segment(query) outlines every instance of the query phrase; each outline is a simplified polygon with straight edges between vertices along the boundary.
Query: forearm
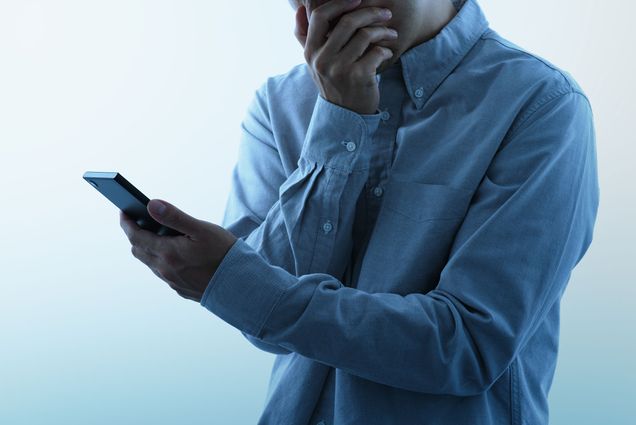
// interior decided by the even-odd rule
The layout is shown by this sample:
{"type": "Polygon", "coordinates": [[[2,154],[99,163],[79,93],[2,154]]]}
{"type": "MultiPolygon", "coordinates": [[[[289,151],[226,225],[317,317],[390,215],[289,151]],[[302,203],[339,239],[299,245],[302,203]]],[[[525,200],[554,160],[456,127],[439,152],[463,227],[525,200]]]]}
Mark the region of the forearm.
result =
{"type": "Polygon", "coordinates": [[[357,288],[395,288],[400,286],[391,270],[359,280],[356,288],[347,287],[332,275],[320,272],[297,276],[267,262],[242,240],[232,248],[206,290],[201,304],[235,327],[262,340],[378,383],[418,392],[467,396],[485,391],[505,370],[543,321],[550,307],[559,300],[571,273],[590,245],[599,201],[595,148],[589,108],[584,99],[573,93],[544,107],[543,116],[521,128],[494,160],[477,192],[457,233],[446,264],[437,282],[422,282],[422,288],[436,286],[432,292],[403,295],[379,291],[371,293],[357,288]],[[537,149],[527,150],[530,141],[537,149]]]}
{"type": "MultiPolygon", "coordinates": [[[[245,241],[270,264],[277,266],[296,276],[319,271],[341,277],[348,263],[352,245],[351,235],[355,213],[355,205],[367,179],[371,135],[378,126],[379,116],[362,116],[318,98],[299,160],[296,168],[280,185],[267,180],[268,169],[262,162],[278,163],[270,133],[261,125],[257,125],[254,117],[248,118],[243,126],[245,130],[241,151],[242,157],[233,172],[233,189],[228,200],[222,226],[245,241]],[[260,218],[254,211],[264,211],[273,202],[265,216],[260,218]],[[263,193],[272,193],[278,185],[277,196],[264,197],[263,193]],[[260,193],[254,183],[264,186],[260,193]]],[[[277,354],[289,352],[279,347],[269,345],[243,333],[258,348],[277,354]]]]}

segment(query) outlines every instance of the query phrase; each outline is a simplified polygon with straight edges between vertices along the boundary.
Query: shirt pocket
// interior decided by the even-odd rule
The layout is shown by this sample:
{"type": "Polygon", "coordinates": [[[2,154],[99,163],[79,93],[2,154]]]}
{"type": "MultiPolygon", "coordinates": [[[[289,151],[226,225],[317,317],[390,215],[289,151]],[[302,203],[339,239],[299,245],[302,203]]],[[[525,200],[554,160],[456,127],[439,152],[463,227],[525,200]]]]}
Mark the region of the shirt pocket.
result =
{"type": "Polygon", "coordinates": [[[433,221],[453,221],[465,218],[472,194],[471,190],[444,185],[423,183],[392,178],[387,181],[383,203],[383,208],[402,217],[418,223],[433,221]]]}

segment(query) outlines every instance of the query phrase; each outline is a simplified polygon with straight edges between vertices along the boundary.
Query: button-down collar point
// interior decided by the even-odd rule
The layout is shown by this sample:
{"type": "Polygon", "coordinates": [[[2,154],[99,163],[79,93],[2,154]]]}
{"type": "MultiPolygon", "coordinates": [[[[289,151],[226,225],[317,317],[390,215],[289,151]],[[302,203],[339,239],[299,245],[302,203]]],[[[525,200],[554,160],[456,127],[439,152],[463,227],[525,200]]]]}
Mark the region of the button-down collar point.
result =
{"type": "Polygon", "coordinates": [[[426,99],[458,65],[483,34],[489,28],[489,24],[478,2],[474,0],[468,0],[453,18],[435,37],[409,49],[400,58],[403,77],[411,97],[418,109],[422,108],[426,99]],[[418,88],[422,88],[421,97],[417,95],[418,88]]]}

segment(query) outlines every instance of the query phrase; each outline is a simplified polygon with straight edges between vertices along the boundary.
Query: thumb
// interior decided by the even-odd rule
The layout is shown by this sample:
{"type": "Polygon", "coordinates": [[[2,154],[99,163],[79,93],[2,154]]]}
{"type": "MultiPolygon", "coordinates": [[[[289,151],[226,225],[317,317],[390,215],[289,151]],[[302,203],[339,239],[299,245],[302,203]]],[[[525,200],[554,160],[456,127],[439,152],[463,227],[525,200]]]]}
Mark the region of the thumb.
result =
{"type": "Polygon", "coordinates": [[[161,224],[171,228],[187,235],[192,235],[197,234],[201,227],[200,221],[182,211],[175,206],[165,201],[153,199],[148,203],[147,208],[151,217],[161,224]]]}
{"type": "Polygon", "coordinates": [[[305,48],[308,30],[309,24],[307,16],[307,12],[305,6],[299,6],[296,12],[296,24],[294,34],[297,39],[303,48],[305,48]]]}

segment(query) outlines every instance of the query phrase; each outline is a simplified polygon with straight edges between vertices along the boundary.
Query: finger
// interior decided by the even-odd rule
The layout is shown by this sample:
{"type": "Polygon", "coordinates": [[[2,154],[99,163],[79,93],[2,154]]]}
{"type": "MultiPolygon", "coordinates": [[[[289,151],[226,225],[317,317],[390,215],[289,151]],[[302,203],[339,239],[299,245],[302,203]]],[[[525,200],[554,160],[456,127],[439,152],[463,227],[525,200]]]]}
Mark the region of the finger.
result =
{"type": "Polygon", "coordinates": [[[160,237],[149,231],[140,228],[132,219],[122,212],[120,215],[120,225],[124,231],[130,243],[141,247],[146,250],[153,252],[156,252],[163,242],[160,237]]]}
{"type": "Polygon", "coordinates": [[[200,295],[197,291],[187,288],[183,288],[179,286],[174,282],[172,277],[164,271],[162,271],[156,268],[151,268],[151,270],[156,276],[167,284],[172,289],[176,292],[182,297],[194,301],[200,301],[200,295]]]}
{"type": "Polygon", "coordinates": [[[352,11],[342,17],[329,36],[324,46],[325,51],[334,54],[340,52],[349,42],[360,29],[371,26],[374,24],[379,24],[387,22],[391,17],[391,13],[389,9],[377,7],[367,7],[352,11]]]}
{"type": "Polygon", "coordinates": [[[347,12],[358,6],[361,0],[333,0],[323,4],[313,11],[309,20],[309,24],[305,52],[305,57],[309,60],[313,55],[324,43],[328,32],[330,28],[330,22],[347,12]]]}
{"type": "Polygon", "coordinates": [[[366,75],[375,75],[376,71],[384,61],[388,60],[393,57],[393,53],[391,49],[379,46],[374,46],[369,49],[367,53],[363,55],[361,59],[356,63],[356,67],[359,67],[357,72],[366,75]]]}
{"type": "Polygon", "coordinates": [[[132,242],[131,238],[133,238],[137,229],[140,227],[127,215],[121,210],[119,214],[120,222],[120,226],[126,235],[128,239],[132,242]]]}
{"type": "Polygon", "coordinates": [[[155,267],[152,267],[151,270],[156,276],[167,284],[172,289],[177,292],[180,290],[172,280],[166,275],[161,271],[155,267]]]}
{"type": "Polygon", "coordinates": [[[304,49],[306,45],[307,35],[309,24],[307,16],[307,12],[305,6],[300,6],[296,12],[296,24],[294,34],[297,39],[304,49]]]}
{"type": "Polygon", "coordinates": [[[203,225],[203,222],[187,214],[175,206],[163,200],[151,200],[148,204],[148,212],[157,222],[187,235],[198,235],[203,225]],[[164,205],[165,209],[162,211],[154,208],[164,205]]]}
{"type": "Polygon", "coordinates": [[[180,289],[175,289],[175,290],[181,297],[192,301],[199,302],[200,302],[201,298],[201,294],[197,292],[193,291],[188,291],[180,289]]]}
{"type": "Polygon", "coordinates": [[[372,44],[384,40],[395,40],[397,37],[397,32],[393,29],[385,27],[375,26],[361,28],[351,40],[344,48],[339,55],[343,63],[348,64],[354,63],[362,57],[372,44]]]}
{"type": "Polygon", "coordinates": [[[175,285],[172,285],[174,286],[170,286],[182,297],[193,301],[200,301],[202,295],[200,291],[197,291],[186,288],[179,287],[175,285]]]}
{"type": "Polygon", "coordinates": [[[119,214],[120,216],[120,225],[127,234],[132,232],[143,228],[140,226],[139,221],[136,221],[131,217],[126,214],[120,210],[119,214]]]}
{"type": "Polygon", "coordinates": [[[158,257],[150,252],[137,245],[132,245],[131,250],[132,255],[140,261],[152,269],[154,267],[158,264],[159,257],[158,257]]]}
{"type": "Polygon", "coordinates": [[[197,302],[201,302],[200,301],[201,298],[196,295],[194,295],[194,293],[185,292],[176,290],[176,291],[182,298],[197,302]]]}

